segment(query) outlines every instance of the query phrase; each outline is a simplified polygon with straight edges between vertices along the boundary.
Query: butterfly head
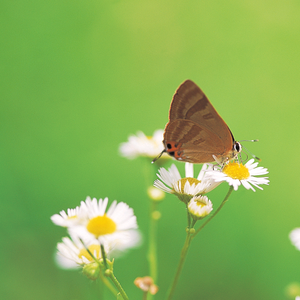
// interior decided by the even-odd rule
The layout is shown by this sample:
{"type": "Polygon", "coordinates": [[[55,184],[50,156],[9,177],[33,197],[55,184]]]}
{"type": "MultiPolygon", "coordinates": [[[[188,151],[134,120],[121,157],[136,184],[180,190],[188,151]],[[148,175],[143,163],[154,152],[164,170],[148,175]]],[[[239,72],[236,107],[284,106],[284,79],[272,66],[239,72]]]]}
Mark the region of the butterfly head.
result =
{"type": "Polygon", "coordinates": [[[236,160],[238,158],[238,154],[242,151],[242,147],[240,143],[236,141],[234,141],[233,144],[232,149],[223,155],[218,155],[220,156],[214,155],[213,156],[214,160],[220,165],[223,166],[228,163],[228,162],[232,160],[236,160]]]}
{"type": "Polygon", "coordinates": [[[233,157],[234,158],[236,158],[238,154],[242,151],[242,147],[240,143],[236,141],[235,141],[233,145],[233,151],[232,149],[233,157]]]}

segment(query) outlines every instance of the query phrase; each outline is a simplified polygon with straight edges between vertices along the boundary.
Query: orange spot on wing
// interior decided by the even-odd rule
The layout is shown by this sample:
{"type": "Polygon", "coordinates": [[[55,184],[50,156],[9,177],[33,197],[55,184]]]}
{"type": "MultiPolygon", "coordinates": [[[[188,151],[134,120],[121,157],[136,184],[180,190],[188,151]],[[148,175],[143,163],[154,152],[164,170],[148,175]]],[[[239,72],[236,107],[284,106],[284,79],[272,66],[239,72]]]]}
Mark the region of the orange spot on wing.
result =
{"type": "Polygon", "coordinates": [[[169,155],[170,155],[176,158],[177,159],[181,157],[183,153],[180,149],[182,145],[182,143],[177,143],[173,141],[170,141],[165,143],[165,149],[169,155]]]}

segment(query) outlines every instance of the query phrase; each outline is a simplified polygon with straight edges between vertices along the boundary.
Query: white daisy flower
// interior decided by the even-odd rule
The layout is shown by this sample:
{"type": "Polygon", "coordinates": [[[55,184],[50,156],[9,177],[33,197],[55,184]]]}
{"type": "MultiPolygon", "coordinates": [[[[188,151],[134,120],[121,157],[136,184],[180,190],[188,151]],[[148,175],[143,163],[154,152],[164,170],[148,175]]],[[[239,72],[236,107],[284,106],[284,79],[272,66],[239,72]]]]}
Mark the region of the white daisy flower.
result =
{"type": "MultiPolygon", "coordinates": [[[[86,264],[93,263],[94,261],[78,237],[72,234],[72,238],[66,237],[62,238],[62,243],[58,243],[57,247],[58,251],[56,254],[55,260],[57,264],[60,268],[67,269],[72,269],[77,268],[86,264]]],[[[136,230],[131,230],[122,235],[121,238],[116,237],[115,239],[104,243],[104,247],[105,253],[108,258],[115,258],[120,256],[129,248],[135,247],[139,245],[141,238],[140,233],[136,230]]],[[[95,258],[99,260],[102,258],[101,247],[100,243],[96,238],[91,240],[85,240],[85,245],[94,256],[95,258]]]]}
{"type": "Polygon", "coordinates": [[[216,182],[208,177],[207,179],[206,172],[213,169],[213,165],[209,164],[204,164],[197,178],[194,178],[194,173],[193,164],[189,163],[185,163],[185,178],[181,178],[180,174],[177,168],[173,163],[167,171],[164,167],[159,169],[158,179],[154,181],[154,186],[168,193],[174,194],[182,201],[186,203],[194,196],[198,195],[202,195],[207,193],[212,190],[220,184],[216,182]]]}
{"type": "Polygon", "coordinates": [[[263,188],[258,185],[264,184],[268,185],[269,183],[268,177],[254,177],[260,175],[264,175],[268,173],[268,169],[261,167],[257,167],[258,162],[254,163],[254,159],[250,159],[245,165],[235,162],[230,162],[221,170],[214,170],[210,171],[207,175],[217,182],[227,181],[230,185],[234,187],[236,191],[241,184],[247,189],[252,189],[254,192],[255,190],[253,186],[262,190],[263,188]]]}
{"type": "MultiPolygon", "coordinates": [[[[85,247],[87,247],[96,259],[100,260],[102,256],[101,253],[100,245],[99,241],[95,240],[91,240],[90,242],[86,242],[84,246],[77,236],[72,236],[72,238],[66,237],[62,238],[62,242],[57,244],[57,249],[58,249],[56,261],[60,267],[65,268],[74,268],[88,264],[93,263],[94,261],[93,257],[89,254],[85,247]]],[[[106,253],[110,252],[107,245],[107,243],[104,248],[106,253]]]]}
{"type": "MultiPolygon", "coordinates": [[[[72,269],[82,267],[82,271],[90,280],[95,280],[99,277],[101,270],[100,270],[103,265],[101,246],[98,240],[90,240],[90,242],[84,241],[84,245],[76,236],[72,236],[72,239],[67,237],[63,238],[63,242],[57,245],[58,252],[56,256],[56,261],[59,267],[66,269],[72,269]]],[[[106,256],[109,252],[109,248],[107,244],[103,245],[106,256]]]]}
{"type": "Polygon", "coordinates": [[[300,228],[295,228],[294,231],[293,229],[289,235],[289,237],[293,245],[299,250],[300,250],[300,228]]]}
{"type": "Polygon", "coordinates": [[[133,212],[133,209],[129,207],[126,203],[114,201],[106,212],[108,202],[108,198],[98,200],[94,198],[87,197],[86,201],[81,203],[81,207],[83,214],[82,221],[78,224],[74,224],[74,226],[69,227],[69,231],[73,234],[78,236],[83,239],[96,239],[101,243],[117,241],[120,245],[120,240],[124,240],[124,244],[128,244],[131,236],[129,231],[137,229],[136,217],[133,212]]]}
{"type": "MultiPolygon", "coordinates": [[[[129,136],[128,142],[122,143],[120,146],[119,150],[122,156],[126,157],[130,159],[133,159],[139,156],[149,157],[153,159],[159,155],[164,149],[162,141],[163,141],[163,130],[156,130],[152,137],[148,137],[141,131],[137,132],[137,135],[133,135],[129,136]]],[[[170,158],[170,156],[165,153],[162,156],[162,158],[170,158]]]]}
{"type": "Polygon", "coordinates": [[[198,220],[203,218],[206,216],[213,210],[212,203],[208,198],[207,196],[196,196],[192,198],[188,204],[188,209],[191,214],[193,217],[193,218],[198,220]]]}
{"type": "Polygon", "coordinates": [[[67,209],[67,214],[65,211],[61,211],[60,214],[56,214],[52,216],[51,217],[52,222],[57,225],[60,226],[64,227],[68,227],[78,223],[80,223],[81,219],[83,216],[82,208],[78,206],[74,209],[67,209]],[[79,214],[81,214],[81,216],[79,219],[79,214]]]}

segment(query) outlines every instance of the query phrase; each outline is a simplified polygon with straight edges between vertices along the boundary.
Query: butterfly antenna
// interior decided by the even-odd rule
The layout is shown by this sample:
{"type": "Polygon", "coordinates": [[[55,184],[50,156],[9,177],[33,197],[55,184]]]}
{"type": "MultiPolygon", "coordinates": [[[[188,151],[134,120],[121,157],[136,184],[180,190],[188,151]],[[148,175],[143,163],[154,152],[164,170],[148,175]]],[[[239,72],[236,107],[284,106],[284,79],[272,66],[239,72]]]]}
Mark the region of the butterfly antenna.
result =
{"type": "Polygon", "coordinates": [[[162,155],[165,151],[166,152],[165,148],[158,156],[153,159],[151,163],[155,163],[162,155]]]}
{"type": "MultiPolygon", "coordinates": [[[[256,156],[243,145],[243,149],[244,148],[250,153],[252,157],[259,161],[261,161],[261,159],[256,156]]],[[[239,142],[257,142],[260,140],[256,139],[254,140],[242,140],[239,142]]]]}
{"type": "Polygon", "coordinates": [[[256,142],[260,141],[257,139],[253,139],[255,140],[241,140],[238,142],[256,142]]]}

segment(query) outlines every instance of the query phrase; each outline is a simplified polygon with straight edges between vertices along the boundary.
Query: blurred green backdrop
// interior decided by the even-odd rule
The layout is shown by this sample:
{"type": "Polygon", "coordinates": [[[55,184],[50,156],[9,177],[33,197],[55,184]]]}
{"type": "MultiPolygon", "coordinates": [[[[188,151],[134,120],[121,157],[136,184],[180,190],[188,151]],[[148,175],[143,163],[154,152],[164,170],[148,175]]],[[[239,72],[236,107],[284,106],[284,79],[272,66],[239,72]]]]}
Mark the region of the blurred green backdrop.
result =
{"type": "MultiPolygon", "coordinates": [[[[0,4],[1,56],[1,133],[0,157],[1,233],[1,264],[0,287],[2,299],[100,299],[98,284],[91,283],[78,272],[59,270],[53,260],[56,244],[65,234],[65,230],[51,224],[50,216],[64,209],[75,207],[88,196],[127,202],[135,211],[144,239],[144,244],[116,261],[115,272],[131,299],[141,299],[141,293],[132,284],[135,277],[147,275],[148,269],[145,254],[147,248],[148,208],[141,159],[130,161],[118,155],[118,145],[140,129],[150,136],[154,130],[165,126],[172,95],[180,83],[186,79],[192,79],[201,87],[233,132],[237,140],[258,138],[261,142],[245,145],[262,159],[261,165],[269,169],[270,185],[254,193],[241,188],[233,194],[221,213],[193,242],[174,299],[230,300],[235,299],[289,299],[285,294],[285,287],[293,281],[300,281],[300,253],[289,243],[288,234],[295,227],[300,226],[300,206],[297,188],[299,184],[299,108],[300,88],[299,81],[300,59],[300,2],[296,0],[196,1],[145,1],[141,0],[111,1],[14,1],[2,0],[0,4]]],[[[160,206],[163,217],[159,224],[159,293],[156,299],[163,299],[173,275],[185,237],[186,214],[182,203],[169,195],[160,206]]],[[[216,206],[228,190],[225,182],[209,196],[216,206]]],[[[104,291],[104,299],[112,299],[109,293],[104,291]]],[[[182,171],[185,165],[178,163],[182,171]]]]}

